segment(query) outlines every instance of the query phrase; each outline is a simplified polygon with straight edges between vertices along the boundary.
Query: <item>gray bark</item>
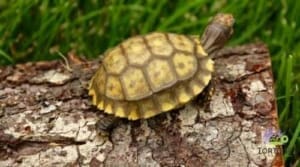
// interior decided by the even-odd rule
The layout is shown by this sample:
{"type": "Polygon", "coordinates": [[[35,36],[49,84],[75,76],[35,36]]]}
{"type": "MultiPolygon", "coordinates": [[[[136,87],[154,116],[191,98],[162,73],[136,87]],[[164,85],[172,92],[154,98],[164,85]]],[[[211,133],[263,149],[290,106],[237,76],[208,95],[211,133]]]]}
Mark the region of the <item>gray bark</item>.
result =
{"type": "Polygon", "coordinates": [[[273,128],[278,129],[276,103],[274,92],[274,83],[271,68],[270,56],[266,47],[261,44],[252,44],[237,47],[224,49],[215,61],[215,73],[209,87],[195,100],[178,110],[162,114],[148,120],[130,121],[123,120],[110,133],[109,137],[99,136],[95,127],[95,123],[106,115],[92,106],[86,88],[89,80],[97,68],[99,61],[88,61],[82,60],[73,55],[69,56],[69,68],[61,61],[41,62],[21,64],[0,68],[0,167],[21,166],[116,166],[211,166],[283,166],[282,152],[263,151],[264,148],[274,148],[263,141],[262,136],[267,129],[273,128]]]}

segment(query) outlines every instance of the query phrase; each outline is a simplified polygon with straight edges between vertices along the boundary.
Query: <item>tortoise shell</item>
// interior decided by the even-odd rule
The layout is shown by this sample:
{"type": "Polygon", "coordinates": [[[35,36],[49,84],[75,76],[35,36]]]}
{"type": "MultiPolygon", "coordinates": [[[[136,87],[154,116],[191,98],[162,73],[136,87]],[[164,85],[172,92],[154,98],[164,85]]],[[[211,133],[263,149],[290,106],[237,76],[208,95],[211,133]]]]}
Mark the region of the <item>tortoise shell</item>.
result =
{"type": "Polygon", "coordinates": [[[118,117],[128,118],[130,120],[145,119],[176,108],[185,104],[199,94],[209,84],[213,70],[213,62],[204,50],[200,43],[199,39],[193,37],[170,33],[163,33],[156,32],[142,36],[136,36],[126,40],[114,48],[105,53],[102,63],[90,82],[89,93],[93,98],[92,104],[109,114],[113,114],[118,117]]]}

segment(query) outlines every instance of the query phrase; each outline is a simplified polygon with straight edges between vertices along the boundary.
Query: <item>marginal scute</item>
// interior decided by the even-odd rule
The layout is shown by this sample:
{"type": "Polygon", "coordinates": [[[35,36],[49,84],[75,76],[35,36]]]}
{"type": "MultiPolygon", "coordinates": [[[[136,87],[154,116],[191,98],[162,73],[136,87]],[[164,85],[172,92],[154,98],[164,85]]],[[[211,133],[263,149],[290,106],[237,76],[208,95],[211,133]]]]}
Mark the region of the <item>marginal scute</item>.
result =
{"type": "Polygon", "coordinates": [[[106,94],[105,93],[105,88],[106,80],[106,76],[107,76],[104,70],[104,67],[101,65],[97,71],[95,75],[92,80],[93,82],[90,83],[90,90],[93,90],[97,92],[94,92],[102,95],[106,94]]]}
{"type": "Polygon", "coordinates": [[[134,37],[125,41],[122,45],[127,56],[130,64],[135,65],[142,65],[146,63],[147,61],[151,56],[149,49],[148,51],[146,45],[142,37],[134,37]]]}
{"type": "Polygon", "coordinates": [[[201,45],[199,37],[195,38],[176,34],[160,33],[152,33],[144,36],[138,36],[130,38],[104,54],[104,58],[97,71],[91,80],[89,87],[89,93],[92,97],[92,104],[101,110],[108,114],[112,114],[118,117],[126,118],[130,120],[145,119],[152,117],[161,113],[173,110],[185,104],[202,92],[205,87],[210,82],[214,64],[201,45]]]}
{"type": "Polygon", "coordinates": [[[196,55],[201,58],[202,57],[204,57],[208,55],[204,50],[204,49],[201,45],[197,45],[196,48],[196,55]]]}
{"type": "Polygon", "coordinates": [[[100,99],[98,102],[97,107],[101,110],[105,109],[104,108],[104,103],[103,99],[100,99]]]}
{"type": "Polygon", "coordinates": [[[153,98],[148,98],[146,99],[141,101],[140,105],[139,107],[141,111],[140,111],[142,118],[146,119],[151,117],[157,114],[157,112],[160,112],[158,111],[157,110],[157,109],[152,99],[153,98]]]}
{"type": "Polygon", "coordinates": [[[205,71],[213,72],[214,70],[214,62],[209,58],[204,58],[206,59],[201,59],[199,62],[200,68],[205,71]]]}
{"type": "Polygon", "coordinates": [[[138,105],[134,103],[132,103],[128,105],[128,114],[129,112],[128,117],[128,119],[131,120],[136,120],[141,118],[140,115],[138,107],[138,105]]]}
{"type": "Polygon", "coordinates": [[[146,38],[150,48],[154,55],[165,57],[169,57],[172,56],[173,49],[169,42],[168,42],[166,37],[165,34],[161,33],[151,33],[153,34],[146,35],[145,39],[146,38]]]}
{"type": "Polygon", "coordinates": [[[153,92],[157,92],[165,88],[173,85],[177,80],[175,75],[171,69],[171,67],[167,60],[155,59],[151,61],[146,68],[146,72],[149,78],[150,85],[152,89],[153,92]]]}
{"type": "Polygon", "coordinates": [[[189,93],[186,86],[184,84],[180,84],[177,88],[176,90],[177,100],[180,102],[178,103],[184,104],[191,100],[192,97],[194,97],[190,94],[189,93]]]}
{"type": "MultiPolygon", "coordinates": [[[[93,82],[90,82],[89,87],[89,95],[92,96],[92,104],[97,106],[98,104],[101,100],[101,96],[104,95],[105,85],[103,85],[99,82],[98,81],[104,81],[102,82],[105,83],[105,79],[103,80],[101,78],[97,81],[96,80],[95,82],[95,77],[97,80],[97,74],[99,73],[99,69],[98,71],[95,75],[91,80],[93,82]]],[[[103,108],[104,107],[100,108],[103,109],[103,108]]],[[[103,74],[102,77],[104,76],[103,74]]]]}
{"type": "Polygon", "coordinates": [[[131,67],[127,69],[121,77],[121,81],[124,88],[125,96],[126,100],[131,101],[138,100],[144,97],[146,97],[152,94],[152,93],[143,73],[141,69],[137,68],[133,68],[131,67]]]}
{"type": "Polygon", "coordinates": [[[116,116],[121,117],[122,117],[122,118],[127,116],[126,109],[127,111],[127,106],[126,102],[115,102],[113,112],[114,112],[116,116]]]}
{"type": "Polygon", "coordinates": [[[211,73],[207,71],[198,71],[195,77],[200,81],[203,81],[201,82],[205,85],[207,85],[211,79],[211,73]]]}
{"type": "Polygon", "coordinates": [[[113,102],[111,100],[107,99],[106,99],[104,103],[104,111],[109,114],[112,114],[113,112],[113,102]]]}
{"type": "Polygon", "coordinates": [[[156,97],[161,109],[163,110],[161,111],[168,111],[174,108],[178,105],[176,101],[176,98],[172,95],[171,91],[167,91],[159,93],[156,97]]]}
{"type": "Polygon", "coordinates": [[[105,68],[107,73],[116,74],[120,74],[124,68],[125,68],[127,64],[126,59],[122,53],[121,49],[118,45],[117,47],[111,50],[107,53],[106,54],[104,59],[103,60],[103,64],[105,68]]]}
{"type": "Polygon", "coordinates": [[[192,92],[194,96],[198,95],[204,88],[204,85],[201,84],[203,83],[197,80],[199,79],[192,79],[189,83],[189,88],[192,92]]]}
{"type": "Polygon", "coordinates": [[[88,94],[91,96],[92,96],[92,104],[96,105],[97,103],[97,98],[95,90],[90,87],[92,86],[90,86],[88,94]]]}
{"type": "Polygon", "coordinates": [[[191,53],[192,53],[194,49],[194,45],[192,41],[190,39],[183,35],[173,34],[168,34],[170,40],[176,49],[180,50],[181,51],[185,51],[191,53]]]}
{"type": "Polygon", "coordinates": [[[173,62],[175,67],[176,72],[180,80],[185,80],[193,76],[195,73],[197,69],[197,60],[195,57],[195,56],[184,53],[179,53],[181,52],[177,53],[176,53],[173,58],[173,62]]]}
{"type": "Polygon", "coordinates": [[[208,55],[204,50],[204,49],[201,44],[200,39],[197,35],[196,37],[191,36],[191,37],[196,44],[196,56],[201,57],[199,58],[207,56],[208,55]]]}

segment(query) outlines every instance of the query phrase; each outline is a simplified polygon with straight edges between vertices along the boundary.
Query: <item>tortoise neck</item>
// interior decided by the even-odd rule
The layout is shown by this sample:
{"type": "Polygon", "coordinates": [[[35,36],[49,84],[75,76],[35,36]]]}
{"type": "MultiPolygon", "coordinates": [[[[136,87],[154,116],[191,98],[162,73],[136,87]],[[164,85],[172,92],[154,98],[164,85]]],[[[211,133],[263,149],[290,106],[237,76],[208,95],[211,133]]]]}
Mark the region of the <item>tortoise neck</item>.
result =
{"type": "Polygon", "coordinates": [[[203,35],[201,38],[201,42],[205,50],[209,55],[213,55],[219,50],[224,47],[225,43],[227,42],[231,35],[230,34],[230,30],[228,27],[224,27],[221,25],[214,24],[210,24],[205,30],[203,35]]]}
{"type": "Polygon", "coordinates": [[[206,27],[202,37],[201,38],[201,42],[205,50],[209,55],[213,55],[219,50],[224,47],[225,44],[229,39],[233,33],[233,26],[234,20],[231,14],[218,14],[208,26],[206,27]]]}

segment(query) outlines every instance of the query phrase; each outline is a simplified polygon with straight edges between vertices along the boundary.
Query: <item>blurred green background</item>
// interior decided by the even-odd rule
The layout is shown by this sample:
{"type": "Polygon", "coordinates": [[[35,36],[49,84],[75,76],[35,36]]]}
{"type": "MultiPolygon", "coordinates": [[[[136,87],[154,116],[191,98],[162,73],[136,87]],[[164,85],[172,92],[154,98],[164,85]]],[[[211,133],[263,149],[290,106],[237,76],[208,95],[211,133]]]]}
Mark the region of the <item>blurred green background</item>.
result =
{"type": "Polygon", "coordinates": [[[289,136],[289,143],[284,146],[284,155],[287,165],[300,165],[300,120],[300,96],[299,91],[300,71],[300,1],[292,0],[255,1],[245,0],[220,0],[216,1],[206,0],[162,0],[158,1],[152,0],[110,0],[96,1],[54,0],[50,1],[44,0],[0,0],[0,66],[30,61],[45,60],[60,58],[55,49],[65,54],[72,50],[79,55],[91,58],[96,57],[107,49],[127,38],[136,34],[142,34],[153,31],[165,31],[188,34],[200,34],[209,20],[218,12],[232,12],[236,19],[235,34],[228,45],[239,45],[251,42],[263,42],[267,44],[272,56],[273,70],[276,83],[276,89],[281,131],[289,136]]]}

